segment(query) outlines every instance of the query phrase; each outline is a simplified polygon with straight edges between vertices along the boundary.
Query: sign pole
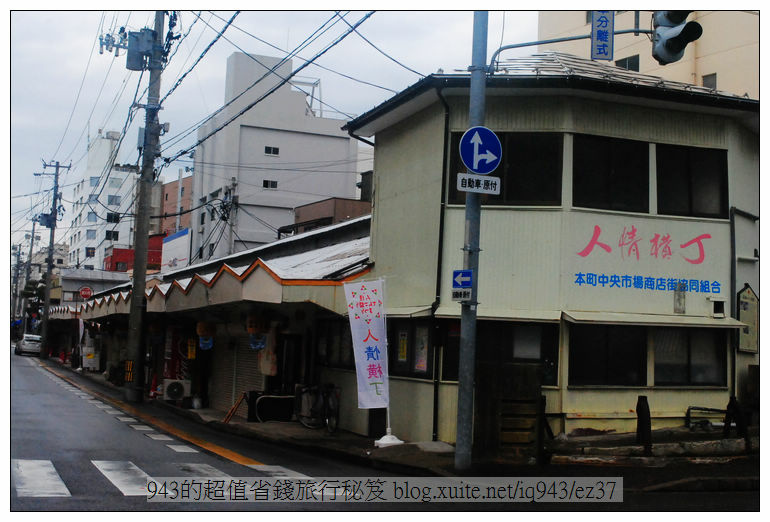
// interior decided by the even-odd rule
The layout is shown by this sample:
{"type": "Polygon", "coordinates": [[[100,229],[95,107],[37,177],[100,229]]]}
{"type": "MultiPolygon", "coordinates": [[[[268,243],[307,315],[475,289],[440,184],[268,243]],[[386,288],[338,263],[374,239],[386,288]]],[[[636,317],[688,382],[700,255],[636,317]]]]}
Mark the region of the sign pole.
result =
{"type": "MultiPolygon", "coordinates": [[[[476,324],[479,255],[480,215],[479,193],[467,192],[465,208],[465,236],[463,269],[472,271],[471,300],[462,302],[458,387],[457,430],[455,456],[455,469],[466,470],[471,466],[473,415],[473,393],[475,372],[476,324]]],[[[473,39],[470,92],[469,127],[484,125],[485,107],[485,89],[487,68],[486,63],[488,23],[488,12],[477,10],[474,14],[473,39]]]]}

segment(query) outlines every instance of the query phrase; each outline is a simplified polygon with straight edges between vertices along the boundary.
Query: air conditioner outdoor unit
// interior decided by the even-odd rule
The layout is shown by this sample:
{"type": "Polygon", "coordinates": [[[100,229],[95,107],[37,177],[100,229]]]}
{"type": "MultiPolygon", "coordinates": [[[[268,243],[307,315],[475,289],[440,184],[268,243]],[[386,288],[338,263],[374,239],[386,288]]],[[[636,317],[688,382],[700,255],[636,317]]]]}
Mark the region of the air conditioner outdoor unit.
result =
{"type": "Polygon", "coordinates": [[[164,400],[178,400],[191,395],[191,380],[184,380],[164,379],[163,388],[163,396],[164,400]]]}

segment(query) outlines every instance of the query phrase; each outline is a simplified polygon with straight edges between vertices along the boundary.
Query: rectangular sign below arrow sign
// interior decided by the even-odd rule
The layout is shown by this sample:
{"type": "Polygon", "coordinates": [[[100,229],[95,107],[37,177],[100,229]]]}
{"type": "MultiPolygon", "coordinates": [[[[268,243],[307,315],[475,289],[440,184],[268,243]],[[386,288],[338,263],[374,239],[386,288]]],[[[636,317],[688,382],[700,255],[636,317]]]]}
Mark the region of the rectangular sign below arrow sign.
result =
{"type": "Polygon", "coordinates": [[[458,173],[457,178],[457,190],[459,191],[480,193],[496,195],[500,195],[501,182],[500,178],[486,175],[478,175],[466,173],[458,173]]]}
{"type": "Polygon", "coordinates": [[[473,270],[464,269],[462,270],[453,270],[452,293],[452,301],[469,301],[471,298],[471,293],[473,277],[473,270]]]}

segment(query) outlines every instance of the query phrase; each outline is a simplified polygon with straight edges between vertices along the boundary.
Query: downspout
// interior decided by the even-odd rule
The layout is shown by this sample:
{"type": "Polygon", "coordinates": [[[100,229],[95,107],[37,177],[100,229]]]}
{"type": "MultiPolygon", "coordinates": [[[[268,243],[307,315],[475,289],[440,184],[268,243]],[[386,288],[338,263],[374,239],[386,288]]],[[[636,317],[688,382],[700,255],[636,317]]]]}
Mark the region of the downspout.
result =
{"type": "MultiPolygon", "coordinates": [[[[447,160],[449,144],[449,128],[450,108],[442,93],[442,89],[437,87],[435,92],[444,108],[444,122],[442,168],[442,177],[440,201],[439,231],[437,261],[435,300],[431,307],[431,317],[433,317],[441,301],[441,279],[443,259],[443,246],[445,219],[446,195],[446,188],[448,175],[447,168],[447,160]]],[[[433,359],[433,416],[432,441],[438,440],[439,383],[439,355],[434,342],[433,359]]],[[[436,321],[434,317],[433,324],[436,321]]]]}
{"type": "MultiPolygon", "coordinates": [[[[735,207],[731,206],[729,210],[730,240],[730,312],[731,318],[736,318],[737,314],[736,298],[737,272],[735,221],[735,207]]],[[[737,362],[737,347],[738,335],[731,331],[730,336],[730,352],[732,372],[732,376],[730,386],[730,396],[737,396],[737,370],[736,366],[737,362]]]]}

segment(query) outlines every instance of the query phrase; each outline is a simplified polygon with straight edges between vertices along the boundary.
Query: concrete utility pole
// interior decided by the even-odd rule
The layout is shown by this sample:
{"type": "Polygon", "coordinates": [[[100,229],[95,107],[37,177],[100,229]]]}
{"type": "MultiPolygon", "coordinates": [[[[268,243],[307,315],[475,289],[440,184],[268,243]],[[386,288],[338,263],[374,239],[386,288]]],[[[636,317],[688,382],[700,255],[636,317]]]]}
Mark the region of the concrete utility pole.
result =
{"type": "MultiPolygon", "coordinates": [[[[30,247],[25,273],[25,285],[29,282],[31,271],[31,263],[34,244],[36,238],[35,235],[35,229],[38,217],[36,216],[33,220],[33,224],[32,233],[30,239],[30,247]]],[[[26,311],[28,302],[27,297],[24,297],[22,303],[22,334],[27,333],[27,316],[26,311]]]]}
{"type": "MultiPolygon", "coordinates": [[[[478,193],[467,192],[465,207],[465,240],[463,269],[472,270],[473,275],[470,301],[463,301],[461,309],[461,326],[458,389],[458,403],[455,466],[456,470],[467,470],[471,465],[472,450],[473,402],[475,367],[477,303],[480,232],[480,205],[478,193]]],[[[469,128],[483,125],[485,117],[485,92],[487,68],[486,61],[488,25],[488,12],[476,11],[474,16],[472,58],[470,88],[469,113],[469,128]]]]}
{"type": "MultiPolygon", "coordinates": [[[[46,221],[50,229],[49,244],[47,259],[46,282],[44,294],[44,303],[42,327],[42,343],[40,354],[40,359],[46,359],[50,350],[49,322],[50,294],[52,283],[52,277],[54,250],[55,232],[58,214],[58,202],[60,195],[58,190],[59,186],[59,174],[60,168],[71,169],[71,164],[65,168],[61,166],[59,160],[50,164],[43,162],[44,169],[50,167],[55,167],[53,192],[51,212],[46,221]]],[[[50,175],[43,173],[36,173],[33,175],[50,175]]]]}
{"type": "Polygon", "coordinates": [[[16,320],[18,302],[19,288],[19,276],[20,266],[21,248],[21,244],[17,245],[13,245],[12,248],[16,255],[16,261],[14,271],[11,315],[11,319],[16,320]]]}
{"type": "Polygon", "coordinates": [[[126,377],[125,399],[132,402],[143,402],[145,348],[143,343],[144,319],[146,308],[146,295],[145,297],[150,210],[150,193],[154,178],[154,162],[157,155],[160,130],[158,118],[163,51],[163,43],[164,11],[156,11],[152,50],[149,62],[150,77],[148,91],[148,100],[145,110],[145,134],[142,169],[139,181],[134,241],[134,261],[132,294],[129,320],[128,347],[129,367],[125,367],[126,377]]]}

